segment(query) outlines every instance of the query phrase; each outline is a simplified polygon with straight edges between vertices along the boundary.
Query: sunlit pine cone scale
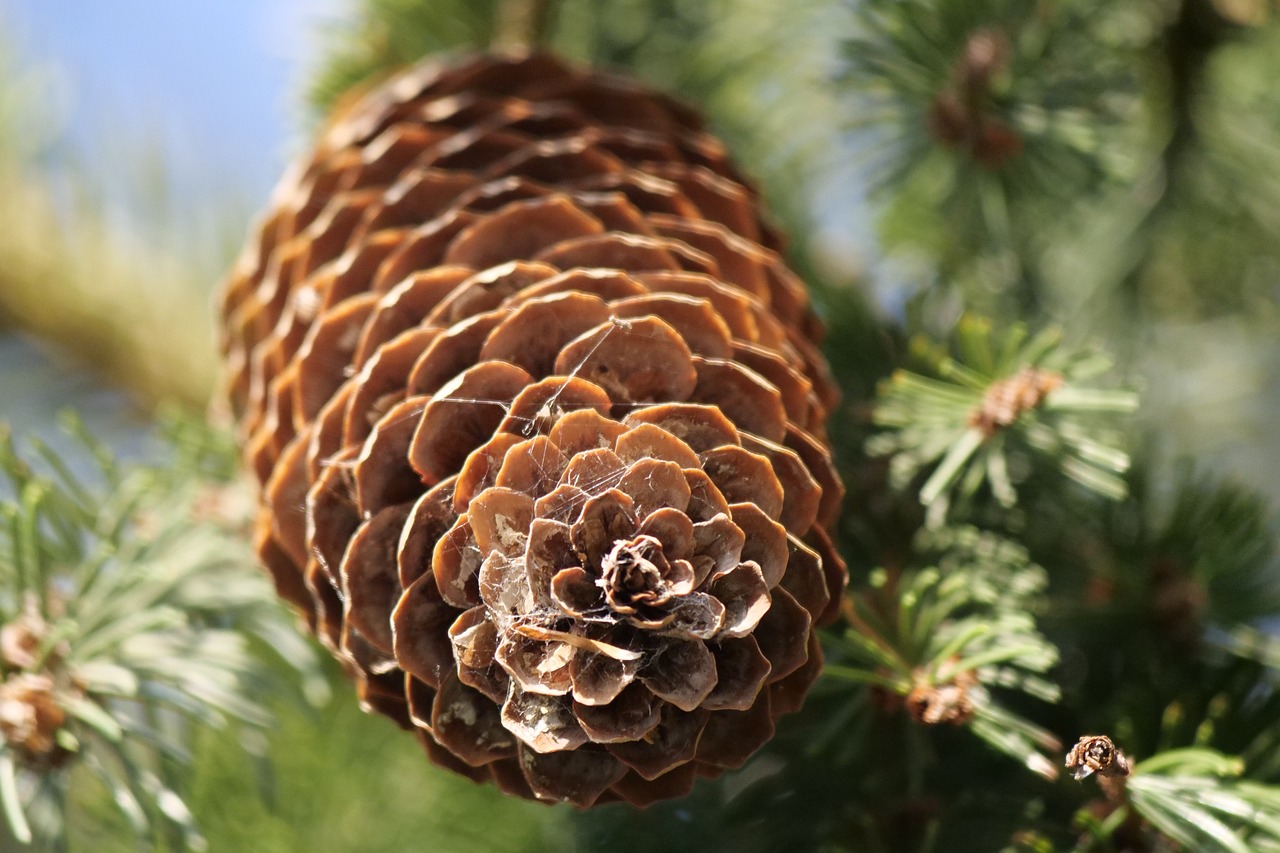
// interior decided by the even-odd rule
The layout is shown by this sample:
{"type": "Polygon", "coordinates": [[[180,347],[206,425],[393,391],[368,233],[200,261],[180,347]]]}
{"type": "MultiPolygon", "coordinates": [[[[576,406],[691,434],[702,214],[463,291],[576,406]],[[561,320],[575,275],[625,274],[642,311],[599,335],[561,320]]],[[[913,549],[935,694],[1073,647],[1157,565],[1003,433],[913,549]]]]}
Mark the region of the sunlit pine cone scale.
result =
{"type": "Polygon", "coordinates": [[[695,779],[739,766],[771,737],[777,716],[798,709],[822,665],[814,627],[834,617],[846,574],[827,537],[843,492],[825,443],[824,420],[837,395],[816,344],[822,330],[750,188],[691,110],[628,82],[536,57],[479,57],[422,65],[350,101],[328,125],[315,149],[287,174],[225,288],[222,307],[228,386],[247,462],[263,486],[254,545],[277,586],[356,679],[362,704],[417,732],[432,761],[520,796],[589,805],[621,799],[639,805],[688,793],[695,779]]]}

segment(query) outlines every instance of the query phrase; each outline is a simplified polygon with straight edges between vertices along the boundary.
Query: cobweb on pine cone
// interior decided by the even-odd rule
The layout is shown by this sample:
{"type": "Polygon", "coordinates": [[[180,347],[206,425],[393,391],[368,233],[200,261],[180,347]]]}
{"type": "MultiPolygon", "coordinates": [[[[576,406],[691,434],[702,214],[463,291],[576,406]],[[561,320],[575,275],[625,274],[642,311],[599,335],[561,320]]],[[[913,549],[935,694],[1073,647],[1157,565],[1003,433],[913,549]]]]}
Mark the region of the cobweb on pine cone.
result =
{"type": "Polygon", "coordinates": [[[797,708],[822,666],[814,626],[833,618],[846,573],[827,536],[843,492],[825,444],[824,420],[837,395],[815,343],[822,330],[751,190],[692,111],[627,82],[535,56],[423,64],[352,101],[283,181],[256,241],[249,244],[224,293],[224,345],[246,461],[264,487],[254,544],[277,585],[356,680],[361,703],[416,733],[434,762],[517,795],[589,805],[620,799],[639,805],[688,792],[695,779],[739,766],[771,736],[775,718],[797,708]]]}

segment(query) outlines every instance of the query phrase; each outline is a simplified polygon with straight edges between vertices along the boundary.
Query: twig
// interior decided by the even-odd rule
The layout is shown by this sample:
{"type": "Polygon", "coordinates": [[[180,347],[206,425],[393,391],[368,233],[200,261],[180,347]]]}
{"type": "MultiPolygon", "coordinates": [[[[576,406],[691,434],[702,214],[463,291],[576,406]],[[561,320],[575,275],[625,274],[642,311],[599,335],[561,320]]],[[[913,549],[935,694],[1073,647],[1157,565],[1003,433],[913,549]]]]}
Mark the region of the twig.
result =
{"type": "Polygon", "coordinates": [[[528,52],[536,50],[544,40],[549,22],[552,4],[551,0],[501,0],[498,7],[492,47],[496,50],[505,51],[528,52]]]}
{"type": "Polygon", "coordinates": [[[1130,764],[1123,752],[1116,747],[1109,737],[1102,735],[1086,735],[1079,740],[1066,757],[1066,767],[1072,770],[1075,779],[1081,780],[1093,774],[1107,799],[1115,804],[1124,799],[1127,778],[1131,772],[1130,764]]]}
{"type": "Polygon", "coordinates": [[[209,312],[204,295],[189,285],[192,275],[176,258],[161,252],[132,252],[118,245],[92,211],[73,210],[70,224],[57,212],[48,193],[36,181],[25,180],[6,164],[0,164],[0,256],[7,260],[0,274],[0,326],[15,328],[48,342],[126,391],[135,400],[147,407],[160,400],[179,400],[187,404],[204,405],[214,384],[213,337],[204,320],[209,312]]]}

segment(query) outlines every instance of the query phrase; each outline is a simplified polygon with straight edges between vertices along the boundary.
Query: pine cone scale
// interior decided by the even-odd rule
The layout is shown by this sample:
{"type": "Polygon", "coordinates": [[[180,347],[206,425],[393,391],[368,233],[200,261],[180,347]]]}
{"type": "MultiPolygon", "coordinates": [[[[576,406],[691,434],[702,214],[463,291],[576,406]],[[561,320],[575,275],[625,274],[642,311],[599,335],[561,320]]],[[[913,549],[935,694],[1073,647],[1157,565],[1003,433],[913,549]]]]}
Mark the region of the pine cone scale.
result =
{"type": "Polygon", "coordinates": [[[570,68],[548,57],[478,58],[414,69],[354,102],[328,128],[312,156],[285,177],[269,214],[223,293],[229,398],[264,496],[254,544],[278,585],[355,677],[362,704],[416,730],[431,760],[517,795],[590,804],[621,799],[639,805],[688,792],[695,778],[739,766],[771,736],[777,715],[796,709],[821,665],[813,626],[832,617],[846,575],[826,536],[843,492],[821,437],[835,389],[812,339],[819,330],[803,286],[784,265],[756,197],[691,111],[631,84],[570,68]]]}

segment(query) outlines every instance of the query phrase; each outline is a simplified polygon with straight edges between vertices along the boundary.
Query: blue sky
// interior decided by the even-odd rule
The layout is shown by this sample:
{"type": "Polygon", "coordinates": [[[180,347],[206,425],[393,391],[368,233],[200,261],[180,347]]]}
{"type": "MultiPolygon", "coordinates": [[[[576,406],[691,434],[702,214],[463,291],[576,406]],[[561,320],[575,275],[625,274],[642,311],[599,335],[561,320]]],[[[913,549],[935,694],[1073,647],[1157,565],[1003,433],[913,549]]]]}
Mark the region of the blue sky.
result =
{"type": "Polygon", "coordinates": [[[295,144],[299,122],[299,93],[306,62],[321,23],[334,21],[343,7],[343,0],[0,0],[0,29],[26,62],[49,63],[58,70],[70,140],[92,154],[102,140],[119,140],[120,128],[137,128],[138,137],[157,131],[176,171],[212,176],[220,185],[262,202],[295,144]]]}
{"type": "MultiPolygon", "coordinates": [[[[135,205],[146,194],[138,179],[161,174],[165,192],[181,203],[162,209],[160,216],[183,215],[183,223],[169,223],[167,229],[207,244],[202,226],[212,211],[246,216],[264,204],[290,153],[302,145],[300,91],[319,27],[337,20],[346,0],[0,0],[0,53],[16,52],[18,69],[43,68],[37,95],[61,132],[58,151],[71,155],[55,162],[86,169],[108,215],[121,214],[127,230],[144,205],[135,205]]],[[[142,449],[145,422],[119,395],[67,361],[51,357],[21,336],[0,333],[0,395],[5,401],[3,418],[19,435],[35,432],[60,447],[66,443],[50,427],[55,411],[72,404],[92,423],[99,437],[132,455],[142,449]]],[[[13,56],[0,54],[2,73],[13,71],[13,56]]]]}

